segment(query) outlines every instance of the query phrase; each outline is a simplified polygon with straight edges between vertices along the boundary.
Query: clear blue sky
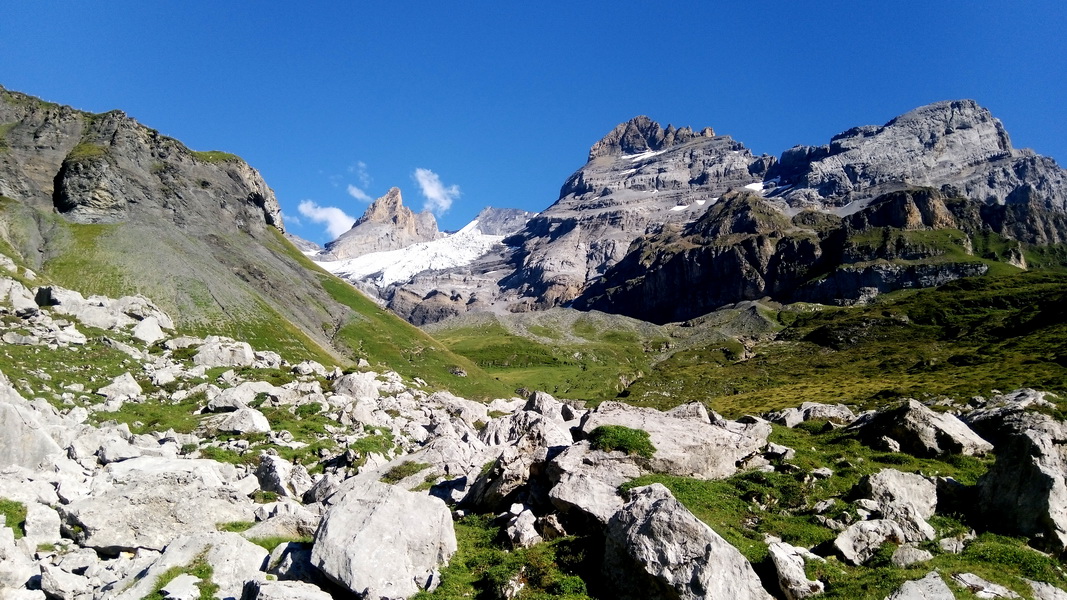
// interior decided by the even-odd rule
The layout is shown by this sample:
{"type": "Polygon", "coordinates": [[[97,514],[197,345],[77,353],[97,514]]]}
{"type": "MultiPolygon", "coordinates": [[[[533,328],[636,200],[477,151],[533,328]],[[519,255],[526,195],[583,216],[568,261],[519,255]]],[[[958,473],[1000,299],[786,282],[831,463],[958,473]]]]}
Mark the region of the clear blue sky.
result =
{"type": "Polygon", "coordinates": [[[258,168],[276,192],[294,233],[321,243],[330,238],[323,225],[299,214],[301,200],[360,216],[367,204],[347,192],[350,185],[375,198],[396,185],[416,210],[425,204],[415,172],[455,201],[439,218],[442,228],[458,229],[486,205],[542,210],[554,201],[565,178],[584,163],[589,146],[620,122],[643,113],[664,124],[710,126],[759,152],[777,155],[794,144],[819,144],[851,126],[882,123],[916,106],[944,99],[973,98],[1003,120],[1015,143],[1067,163],[1067,3],[1060,1],[858,2],[625,2],[229,2],[221,1],[14,2],[5,7],[0,24],[0,85],[96,113],[116,108],[198,150],[216,149],[236,153],[258,168]]]}

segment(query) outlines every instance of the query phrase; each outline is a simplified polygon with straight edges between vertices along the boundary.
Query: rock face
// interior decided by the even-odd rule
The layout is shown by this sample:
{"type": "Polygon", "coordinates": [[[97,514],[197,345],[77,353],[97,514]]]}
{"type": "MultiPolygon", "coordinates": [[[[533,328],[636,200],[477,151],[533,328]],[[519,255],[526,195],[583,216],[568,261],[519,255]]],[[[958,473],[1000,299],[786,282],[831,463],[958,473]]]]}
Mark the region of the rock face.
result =
{"type": "Polygon", "coordinates": [[[793,206],[811,203],[838,206],[905,187],[954,187],[961,196],[992,204],[1025,202],[1032,193],[1050,208],[1064,209],[1066,178],[1053,160],[1035,155],[1030,151],[1013,149],[1004,126],[986,110],[969,99],[936,103],[915,109],[880,126],[857,127],[833,137],[828,145],[816,147],[799,146],[785,152],[771,174],[781,178],[781,185],[791,187],[782,194],[793,206]]]}
{"type": "Polygon", "coordinates": [[[433,240],[438,234],[436,221],[431,212],[415,213],[403,205],[402,197],[399,188],[393,187],[383,196],[377,199],[353,225],[351,229],[325,246],[326,252],[339,260],[357,257],[368,253],[400,249],[415,243],[433,240]]]}
{"type": "Polygon", "coordinates": [[[364,485],[349,485],[337,493],[316,534],[312,555],[312,563],[333,580],[365,598],[397,599],[409,597],[422,589],[431,589],[439,583],[438,568],[445,564],[457,548],[450,512],[443,502],[436,498],[413,493],[396,487],[375,482],[364,485]]]}
{"type": "Polygon", "coordinates": [[[748,561],[734,548],[675,500],[669,491],[659,483],[631,490],[631,499],[608,523],[605,551],[605,572],[614,586],[614,597],[626,599],[649,598],[768,600],[772,598],[764,589],[748,561]]]}
{"type": "Polygon", "coordinates": [[[1064,439],[1057,439],[1047,433],[1030,430],[1012,436],[998,445],[996,462],[978,482],[979,511],[991,529],[1010,534],[1038,538],[1049,551],[1061,553],[1067,550],[1067,458],[1064,448],[1064,439]]]}

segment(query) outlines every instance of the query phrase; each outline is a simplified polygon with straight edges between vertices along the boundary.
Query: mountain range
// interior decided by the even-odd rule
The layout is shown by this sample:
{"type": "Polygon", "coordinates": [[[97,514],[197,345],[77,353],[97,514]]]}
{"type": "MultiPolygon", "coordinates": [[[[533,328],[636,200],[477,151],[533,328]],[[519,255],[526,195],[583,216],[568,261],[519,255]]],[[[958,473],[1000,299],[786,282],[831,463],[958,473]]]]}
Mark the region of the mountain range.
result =
{"type": "MultiPolygon", "coordinates": [[[[1050,158],[1013,148],[1003,124],[972,100],[941,102],[917,108],[880,126],[859,126],[832,137],[826,146],[795,146],[778,157],[753,155],[744,145],[711,129],[665,128],[642,115],[619,125],[591,147],[587,163],[566,180],[555,203],[503,234],[504,239],[479,238],[486,251],[476,257],[470,244],[448,264],[422,247],[411,255],[434,255],[435,263],[412,258],[403,271],[384,278],[372,267],[349,269],[331,266],[414,324],[424,324],[471,311],[488,311],[502,314],[564,306],[618,313],[661,323],[689,319],[736,302],[769,297],[774,300],[853,304],[896,289],[932,286],[959,278],[1046,261],[1067,238],[1067,173],[1050,158]]],[[[381,207],[400,196],[390,191],[336,245],[369,221],[401,223],[401,219],[381,207]]],[[[377,259],[365,255],[362,264],[371,265],[377,259]]],[[[459,237],[470,238],[471,225],[459,237]]]]}

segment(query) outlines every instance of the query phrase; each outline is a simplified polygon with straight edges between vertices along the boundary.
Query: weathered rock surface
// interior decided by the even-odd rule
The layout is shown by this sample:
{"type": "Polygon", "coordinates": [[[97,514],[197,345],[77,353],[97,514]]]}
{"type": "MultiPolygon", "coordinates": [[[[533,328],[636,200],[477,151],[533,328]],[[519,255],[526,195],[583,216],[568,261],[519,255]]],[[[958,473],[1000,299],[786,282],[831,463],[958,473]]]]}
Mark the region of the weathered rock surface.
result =
{"type": "Polygon", "coordinates": [[[954,415],[935,412],[915,400],[909,400],[900,407],[878,413],[868,420],[857,423],[861,436],[867,440],[877,439],[883,436],[887,436],[899,443],[902,451],[921,457],[932,457],[956,454],[971,456],[980,456],[992,450],[993,446],[975,433],[954,415]]]}
{"type": "Polygon", "coordinates": [[[724,478],[733,474],[744,459],[755,454],[766,445],[771,428],[767,422],[756,420],[749,422],[711,422],[706,415],[680,416],[644,408],[635,407],[610,400],[603,403],[586,415],[582,422],[581,431],[585,436],[600,425],[619,425],[648,432],[652,443],[656,450],[649,462],[650,470],[669,474],[706,479],[724,478]]]}
{"type": "Polygon", "coordinates": [[[876,505],[876,511],[882,518],[892,520],[900,526],[905,535],[905,541],[913,542],[932,540],[936,537],[936,533],[926,520],[933,516],[937,505],[937,488],[935,483],[920,475],[901,472],[893,469],[884,469],[877,474],[865,477],[857,487],[858,495],[873,500],[876,505]]]}
{"type": "Polygon", "coordinates": [[[363,597],[374,598],[407,598],[422,589],[433,589],[439,582],[439,568],[445,564],[457,548],[450,512],[443,502],[433,497],[417,494],[386,484],[373,482],[365,485],[343,487],[332,499],[333,504],[325,514],[316,536],[312,554],[312,563],[333,580],[363,597]]]}
{"type": "Polygon", "coordinates": [[[1029,430],[1023,433],[1010,436],[998,446],[996,463],[978,481],[978,510],[991,529],[1010,534],[1037,538],[1048,550],[1059,553],[1067,549],[1067,458],[1062,441],[1040,431],[1029,430]]]}
{"type": "Polygon", "coordinates": [[[825,586],[821,581],[808,579],[805,570],[806,560],[824,560],[806,550],[781,542],[773,542],[768,545],[768,552],[777,576],[779,588],[787,600],[799,600],[822,593],[825,586]]]}
{"type": "Polygon", "coordinates": [[[833,546],[844,561],[853,565],[861,565],[871,558],[884,543],[889,542],[903,543],[907,540],[907,536],[900,526],[894,521],[887,519],[876,519],[853,523],[834,540],[833,546]]]}
{"type": "Polygon", "coordinates": [[[433,240],[438,233],[436,220],[430,212],[415,213],[405,206],[399,188],[393,187],[383,196],[377,199],[353,225],[351,229],[326,245],[325,251],[338,260],[356,257],[374,252],[400,249],[418,242],[433,240]]]}
{"type": "Polygon", "coordinates": [[[934,570],[921,579],[906,582],[889,596],[886,600],[955,600],[955,596],[939,574],[934,570]]]}
{"type": "Polygon", "coordinates": [[[741,554],[680,504],[666,488],[659,484],[631,489],[631,500],[613,516],[608,526],[605,545],[604,570],[612,585],[615,597],[625,599],[634,598],[725,599],[740,600],[751,599],[770,600],[771,596],[763,589],[759,578],[741,554]]]}

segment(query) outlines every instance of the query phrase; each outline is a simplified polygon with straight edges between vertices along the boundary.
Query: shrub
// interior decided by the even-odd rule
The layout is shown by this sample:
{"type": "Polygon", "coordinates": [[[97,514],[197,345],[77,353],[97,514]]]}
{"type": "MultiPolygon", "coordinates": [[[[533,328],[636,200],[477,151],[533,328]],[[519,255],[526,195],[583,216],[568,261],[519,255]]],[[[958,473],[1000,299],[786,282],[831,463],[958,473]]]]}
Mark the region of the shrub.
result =
{"type": "Polygon", "coordinates": [[[656,449],[650,441],[650,435],[645,431],[617,425],[604,425],[596,428],[590,433],[589,438],[592,448],[605,451],[611,451],[618,450],[630,455],[636,455],[651,459],[656,449]]]}

